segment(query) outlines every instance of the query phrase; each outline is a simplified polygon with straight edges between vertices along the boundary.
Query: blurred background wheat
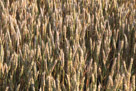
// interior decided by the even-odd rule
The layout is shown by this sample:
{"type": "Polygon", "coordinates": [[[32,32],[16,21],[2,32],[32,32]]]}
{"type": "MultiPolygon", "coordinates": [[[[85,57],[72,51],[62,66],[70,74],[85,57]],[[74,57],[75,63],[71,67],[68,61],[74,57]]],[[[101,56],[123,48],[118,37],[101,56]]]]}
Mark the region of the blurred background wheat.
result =
{"type": "Polygon", "coordinates": [[[43,91],[135,91],[136,61],[136,0],[0,0],[0,90],[3,91],[43,91]]]}

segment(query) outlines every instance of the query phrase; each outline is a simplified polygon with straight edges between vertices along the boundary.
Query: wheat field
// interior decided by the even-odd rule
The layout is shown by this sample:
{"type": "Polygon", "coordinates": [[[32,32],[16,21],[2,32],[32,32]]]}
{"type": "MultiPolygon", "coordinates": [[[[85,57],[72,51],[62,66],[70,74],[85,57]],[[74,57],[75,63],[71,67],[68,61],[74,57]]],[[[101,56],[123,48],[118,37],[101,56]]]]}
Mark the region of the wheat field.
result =
{"type": "Polygon", "coordinates": [[[136,91],[135,75],[136,76],[136,0],[0,0],[0,91],[136,91]]]}

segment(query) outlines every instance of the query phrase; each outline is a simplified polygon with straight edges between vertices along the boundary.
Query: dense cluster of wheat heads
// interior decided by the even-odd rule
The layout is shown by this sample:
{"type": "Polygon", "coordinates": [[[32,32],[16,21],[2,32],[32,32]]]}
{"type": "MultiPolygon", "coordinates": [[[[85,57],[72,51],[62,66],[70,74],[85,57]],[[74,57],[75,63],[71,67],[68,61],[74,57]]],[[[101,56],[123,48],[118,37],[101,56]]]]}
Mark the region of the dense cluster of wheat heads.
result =
{"type": "Polygon", "coordinates": [[[0,0],[0,90],[3,91],[70,91],[102,91],[106,90],[111,91],[135,91],[136,83],[135,85],[136,67],[136,0],[0,0]]]}

